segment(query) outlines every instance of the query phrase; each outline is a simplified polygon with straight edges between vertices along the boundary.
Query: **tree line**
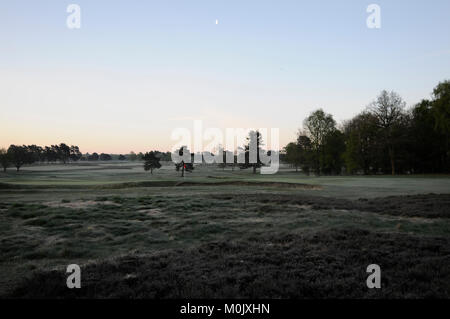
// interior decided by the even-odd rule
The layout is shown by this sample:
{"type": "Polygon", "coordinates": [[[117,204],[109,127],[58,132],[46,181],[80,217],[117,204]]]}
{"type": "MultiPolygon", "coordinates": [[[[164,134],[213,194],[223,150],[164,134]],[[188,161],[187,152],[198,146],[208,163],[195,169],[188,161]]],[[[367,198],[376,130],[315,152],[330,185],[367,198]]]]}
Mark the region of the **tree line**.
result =
{"type": "MultiPolygon", "coordinates": [[[[207,163],[203,157],[203,155],[213,157],[220,161],[214,164],[223,169],[230,166],[233,171],[235,167],[239,167],[241,169],[245,169],[252,168],[253,174],[256,174],[257,167],[258,169],[265,165],[261,159],[261,153],[270,156],[272,151],[263,150],[261,146],[263,145],[262,134],[257,130],[255,131],[251,130],[246,138],[246,142],[243,148],[238,148],[239,151],[236,155],[235,152],[224,150],[223,149],[216,154],[209,152],[198,153],[199,157],[202,156],[202,165],[207,163]],[[251,159],[250,150],[252,144],[255,149],[255,158],[251,159]],[[238,159],[241,155],[242,159],[238,159]],[[230,157],[232,161],[228,161],[230,157]]],[[[176,151],[181,158],[186,151],[188,155],[188,159],[185,162],[184,158],[179,162],[175,162],[175,171],[181,171],[181,177],[184,177],[184,172],[191,172],[195,169],[193,164],[196,154],[190,152],[186,146],[184,146],[176,150],[176,151]]],[[[150,163],[159,163],[158,152],[145,153],[144,161],[145,159],[144,167],[147,171],[146,165],[155,165],[150,163]]]]}
{"type": "Polygon", "coordinates": [[[12,145],[7,149],[0,149],[0,163],[4,171],[11,165],[15,167],[17,171],[25,164],[32,164],[37,162],[41,163],[45,162],[52,163],[61,162],[65,164],[69,161],[78,161],[82,156],[78,146],[69,146],[62,142],[61,144],[42,147],[35,145],[12,145]]]}
{"type": "MultiPolygon", "coordinates": [[[[394,92],[382,91],[376,99],[364,111],[338,126],[332,115],[320,109],[313,112],[303,121],[303,130],[299,130],[296,141],[288,143],[281,154],[281,160],[308,174],[313,171],[316,175],[326,174],[331,175],[345,173],[350,174],[361,173],[365,174],[430,173],[450,173],[450,153],[449,149],[450,133],[450,80],[438,84],[433,91],[431,100],[424,100],[409,109],[405,109],[405,104],[400,95],[394,92]]],[[[42,147],[34,145],[12,145],[6,150],[0,148],[0,163],[4,171],[12,164],[18,171],[23,165],[38,162],[57,163],[76,162],[80,160],[97,161],[108,161],[114,159],[110,154],[96,153],[83,155],[77,146],[62,144],[42,147]]],[[[225,157],[231,151],[225,151],[223,163],[217,164],[223,169],[227,166],[243,169],[252,168],[254,174],[263,164],[259,157],[262,143],[262,137],[259,131],[252,131],[247,138],[247,145],[244,145],[243,153],[245,157],[244,163],[238,163],[234,151],[232,163],[226,162],[225,157]],[[249,146],[251,141],[256,145],[257,157],[255,164],[249,161],[249,146]]],[[[144,161],[144,169],[152,172],[161,167],[160,161],[171,161],[171,152],[150,151],[144,154],[131,152],[126,155],[118,155],[117,160],[144,161]]],[[[176,164],[175,168],[183,177],[185,171],[191,172],[194,168],[192,159],[190,163],[184,162],[176,164]]],[[[180,154],[184,151],[180,148],[180,154]]]]}
{"type": "MultiPolygon", "coordinates": [[[[129,154],[123,155],[122,154],[114,155],[103,153],[98,154],[98,152],[82,154],[78,146],[71,145],[71,146],[64,143],[54,145],[41,147],[36,145],[10,145],[8,149],[0,148],[0,164],[5,173],[8,167],[15,167],[18,172],[23,165],[28,165],[36,163],[61,163],[65,164],[69,162],[88,161],[110,161],[115,159],[121,161],[129,160],[132,161],[145,161],[146,154],[130,152],[129,154]]],[[[170,161],[170,152],[163,152],[155,151],[155,152],[161,160],[170,161]]]]}
{"type": "Polygon", "coordinates": [[[332,116],[321,109],[314,111],[304,120],[303,130],[299,130],[296,141],[288,144],[284,149],[283,160],[296,168],[308,173],[313,172],[319,175],[324,174],[340,174],[344,169],[347,174],[360,173],[366,174],[429,173],[448,173],[450,169],[450,153],[449,149],[450,131],[450,80],[438,84],[433,91],[431,100],[424,100],[409,109],[405,109],[405,104],[400,95],[394,92],[382,91],[378,97],[362,112],[338,127],[332,116]]]}

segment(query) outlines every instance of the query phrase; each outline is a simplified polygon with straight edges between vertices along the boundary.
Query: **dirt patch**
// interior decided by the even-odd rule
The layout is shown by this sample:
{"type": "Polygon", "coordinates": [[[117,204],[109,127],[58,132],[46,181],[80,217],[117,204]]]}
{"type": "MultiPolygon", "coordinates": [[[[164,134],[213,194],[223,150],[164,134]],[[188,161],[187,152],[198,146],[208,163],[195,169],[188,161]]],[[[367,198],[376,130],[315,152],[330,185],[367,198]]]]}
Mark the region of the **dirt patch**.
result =
{"type": "Polygon", "coordinates": [[[404,234],[378,233],[357,229],[330,229],[316,234],[255,238],[251,240],[234,242],[224,241],[205,244],[195,249],[183,250],[172,250],[152,255],[132,255],[98,263],[83,266],[83,285],[81,289],[68,290],[65,286],[65,269],[47,272],[39,272],[22,282],[9,297],[40,298],[234,298],[450,298],[450,238],[413,236],[404,234]],[[374,263],[380,265],[382,272],[382,289],[368,289],[366,285],[366,267],[374,263]]]}
{"type": "Polygon", "coordinates": [[[42,203],[45,205],[51,207],[60,207],[76,209],[84,209],[97,205],[99,205],[121,206],[121,205],[111,201],[104,201],[98,202],[100,201],[87,200],[89,201],[79,201],[61,202],[57,202],[55,201],[42,203]]]}

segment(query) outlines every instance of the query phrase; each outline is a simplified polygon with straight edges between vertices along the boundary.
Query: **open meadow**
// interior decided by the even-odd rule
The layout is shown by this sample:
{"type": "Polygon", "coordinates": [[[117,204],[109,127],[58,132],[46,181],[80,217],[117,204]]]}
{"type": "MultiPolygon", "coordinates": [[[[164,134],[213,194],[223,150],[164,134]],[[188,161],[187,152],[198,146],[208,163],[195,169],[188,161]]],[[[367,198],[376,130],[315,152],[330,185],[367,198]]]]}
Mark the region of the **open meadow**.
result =
{"type": "Polygon", "coordinates": [[[144,171],[141,162],[81,162],[76,164],[27,166],[17,173],[12,169],[0,174],[0,293],[1,297],[194,298],[383,298],[450,297],[450,178],[446,176],[346,176],[322,177],[306,176],[285,167],[276,175],[253,174],[248,170],[199,166],[182,178],[172,165],[167,164],[152,174],[144,171]],[[82,289],[69,290],[66,286],[66,267],[70,264],[80,264],[82,271],[82,289]],[[382,270],[382,289],[366,289],[367,266],[371,264],[379,264],[382,270]]]}

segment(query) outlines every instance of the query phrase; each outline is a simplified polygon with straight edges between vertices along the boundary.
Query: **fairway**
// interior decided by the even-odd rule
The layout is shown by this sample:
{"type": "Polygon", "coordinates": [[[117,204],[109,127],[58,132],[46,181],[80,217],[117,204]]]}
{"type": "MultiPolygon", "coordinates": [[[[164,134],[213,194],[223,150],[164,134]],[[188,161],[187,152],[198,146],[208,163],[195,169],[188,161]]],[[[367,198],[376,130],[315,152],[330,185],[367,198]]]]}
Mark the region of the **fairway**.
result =
{"type": "Polygon", "coordinates": [[[199,166],[182,178],[172,165],[166,163],[152,174],[145,172],[141,162],[99,162],[61,165],[40,165],[23,167],[19,174],[11,170],[0,176],[0,294],[4,296],[27,297],[220,298],[309,298],[342,297],[373,298],[450,297],[450,280],[450,178],[446,176],[307,176],[284,167],[275,175],[253,174],[248,170],[199,166]],[[83,290],[67,290],[65,268],[70,264],[79,264],[83,270],[83,290]],[[366,266],[374,263],[383,267],[383,290],[369,290],[366,286],[366,266]]]}

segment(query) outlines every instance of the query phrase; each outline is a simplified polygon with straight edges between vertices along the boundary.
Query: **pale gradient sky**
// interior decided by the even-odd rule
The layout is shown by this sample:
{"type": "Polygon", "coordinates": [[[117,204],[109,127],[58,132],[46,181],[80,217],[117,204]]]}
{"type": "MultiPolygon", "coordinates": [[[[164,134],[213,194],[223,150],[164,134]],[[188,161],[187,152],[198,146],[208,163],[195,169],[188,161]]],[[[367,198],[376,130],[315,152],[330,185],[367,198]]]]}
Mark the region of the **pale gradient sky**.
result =
{"type": "Polygon", "coordinates": [[[179,127],[192,128],[193,119],[204,119],[204,127],[280,127],[281,147],[294,139],[297,130],[310,112],[320,107],[332,114],[338,122],[350,118],[365,108],[382,89],[396,90],[410,106],[429,96],[438,81],[450,78],[450,0],[342,1],[260,1],[194,1],[79,1],[41,1],[1,0],[0,9],[0,148],[12,144],[29,144],[48,145],[62,142],[79,145],[83,152],[127,153],[132,150],[139,152],[153,149],[168,150],[175,142],[170,139],[172,129],[179,127]],[[81,6],[82,29],[70,31],[66,26],[66,6],[74,2],[81,6]],[[366,7],[374,2],[381,6],[382,28],[378,30],[366,28],[366,7]]]}

